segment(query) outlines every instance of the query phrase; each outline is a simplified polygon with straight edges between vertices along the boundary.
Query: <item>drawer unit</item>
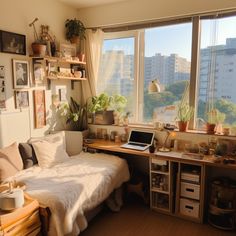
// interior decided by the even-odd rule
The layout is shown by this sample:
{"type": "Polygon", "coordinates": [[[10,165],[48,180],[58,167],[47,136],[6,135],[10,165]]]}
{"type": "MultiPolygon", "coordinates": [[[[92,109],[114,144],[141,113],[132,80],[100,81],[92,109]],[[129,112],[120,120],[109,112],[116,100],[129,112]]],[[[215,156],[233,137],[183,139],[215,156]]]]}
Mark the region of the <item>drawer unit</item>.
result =
{"type": "Polygon", "coordinates": [[[198,200],[200,199],[200,186],[198,185],[185,182],[181,182],[181,191],[180,193],[181,197],[185,197],[198,200]]]}
{"type": "Polygon", "coordinates": [[[198,218],[199,216],[199,202],[192,200],[181,198],[180,199],[180,213],[183,215],[189,216],[194,218],[198,218]]]}

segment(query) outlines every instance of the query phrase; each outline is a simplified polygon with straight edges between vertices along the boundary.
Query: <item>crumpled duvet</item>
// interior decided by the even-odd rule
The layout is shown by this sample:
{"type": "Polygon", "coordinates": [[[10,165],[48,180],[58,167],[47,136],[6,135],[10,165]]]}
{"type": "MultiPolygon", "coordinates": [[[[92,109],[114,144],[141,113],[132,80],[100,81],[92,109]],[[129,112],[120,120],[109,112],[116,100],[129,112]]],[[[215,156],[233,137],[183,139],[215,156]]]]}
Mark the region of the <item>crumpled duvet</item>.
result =
{"type": "Polygon", "coordinates": [[[81,153],[68,159],[69,160],[49,168],[43,169],[38,166],[34,166],[28,169],[18,172],[14,177],[15,181],[20,181],[26,183],[26,192],[41,203],[49,207],[52,214],[51,218],[49,235],[77,235],[87,227],[87,222],[84,216],[84,211],[89,210],[95,207],[105,200],[112,192],[113,190],[118,188],[125,182],[129,180],[129,171],[126,161],[118,157],[111,155],[99,153],[94,154],[82,152],[81,153]]]}

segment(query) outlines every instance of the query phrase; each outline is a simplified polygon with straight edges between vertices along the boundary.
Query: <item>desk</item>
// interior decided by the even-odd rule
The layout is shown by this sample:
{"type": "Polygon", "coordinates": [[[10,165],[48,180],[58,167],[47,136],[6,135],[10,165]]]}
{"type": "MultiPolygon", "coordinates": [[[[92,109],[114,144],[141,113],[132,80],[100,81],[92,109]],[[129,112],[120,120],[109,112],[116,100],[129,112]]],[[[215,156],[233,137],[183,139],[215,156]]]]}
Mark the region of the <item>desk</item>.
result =
{"type": "Polygon", "coordinates": [[[150,190],[150,205],[151,209],[164,213],[201,223],[203,222],[206,211],[204,206],[206,205],[205,198],[206,200],[206,167],[211,167],[224,168],[236,170],[236,164],[228,164],[216,163],[217,158],[210,156],[205,156],[200,160],[187,157],[182,155],[184,153],[178,152],[161,152],[149,153],[149,150],[144,151],[140,151],[122,148],[120,147],[122,143],[117,143],[109,141],[105,141],[100,139],[101,140],[94,140],[94,142],[90,144],[85,144],[87,147],[100,150],[122,153],[133,155],[143,156],[144,158],[148,158],[149,162],[150,190]],[[199,174],[199,182],[193,183],[189,183],[181,177],[181,174],[187,172],[188,169],[197,170],[199,174]],[[154,170],[155,163],[160,163],[157,161],[164,161],[168,167],[168,171],[164,171],[154,170]],[[162,179],[166,179],[167,186],[164,190],[160,188],[158,184],[154,183],[153,179],[162,179]],[[195,197],[195,190],[197,193],[197,197],[195,197]],[[184,194],[188,194],[189,190],[189,196],[184,194]],[[164,204],[161,205],[164,200],[164,204]]]}

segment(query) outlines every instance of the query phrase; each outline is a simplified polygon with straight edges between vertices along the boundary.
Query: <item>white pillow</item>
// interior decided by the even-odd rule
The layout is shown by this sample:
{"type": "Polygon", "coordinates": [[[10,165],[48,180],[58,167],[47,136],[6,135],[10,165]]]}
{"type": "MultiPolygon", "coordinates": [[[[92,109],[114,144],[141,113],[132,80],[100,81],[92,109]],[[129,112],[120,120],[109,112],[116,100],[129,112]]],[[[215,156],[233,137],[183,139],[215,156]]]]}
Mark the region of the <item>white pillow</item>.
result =
{"type": "Polygon", "coordinates": [[[69,159],[69,157],[65,150],[64,149],[63,144],[61,141],[52,143],[44,140],[36,142],[34,142],[32,143],[38,162],[39,166],[42,168],[46,168],[51,167],[59,163],[61,163],[69,159]]]}
{"type": "Polygon", "coordinates": [[[46,141],[51,142],[49,143],[61,142],[63,145],[64,150],[66,150],[65,133],[64,131],[61,131],[54,134],[50,134],[42,137],[33,137],[28,140],[28,143],[32,144],[32,143],[45,140],[46,141]]]}

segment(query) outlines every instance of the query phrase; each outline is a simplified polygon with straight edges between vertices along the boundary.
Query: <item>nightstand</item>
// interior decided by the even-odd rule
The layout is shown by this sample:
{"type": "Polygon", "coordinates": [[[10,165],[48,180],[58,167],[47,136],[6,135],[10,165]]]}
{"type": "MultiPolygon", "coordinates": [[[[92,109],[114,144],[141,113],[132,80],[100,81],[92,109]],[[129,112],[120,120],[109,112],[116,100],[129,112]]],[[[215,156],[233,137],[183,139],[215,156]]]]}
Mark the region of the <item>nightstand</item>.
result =
{"type": "Polygon", "coordinates": [[[39,235],[39,234],[41,230],[41,225],[39,213],[39,204],[37,200],[31,198],[25,194],[24,199],[25,197],[25,202],[23,207],[15,209],[16,210],[10,211],[1,211],[0,209],[0,235],[6,236],[21,235],[29,235],[34,236],[39,235]]]}

